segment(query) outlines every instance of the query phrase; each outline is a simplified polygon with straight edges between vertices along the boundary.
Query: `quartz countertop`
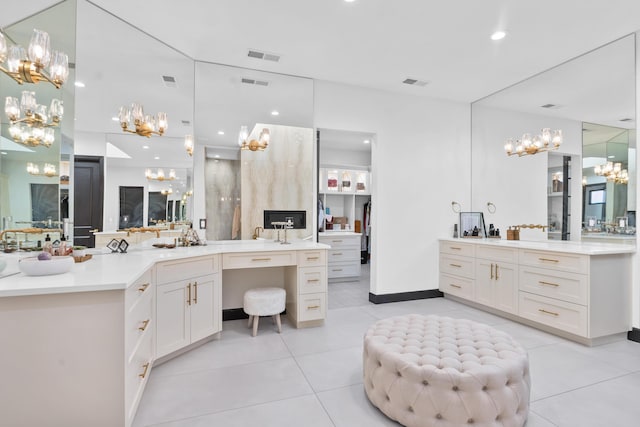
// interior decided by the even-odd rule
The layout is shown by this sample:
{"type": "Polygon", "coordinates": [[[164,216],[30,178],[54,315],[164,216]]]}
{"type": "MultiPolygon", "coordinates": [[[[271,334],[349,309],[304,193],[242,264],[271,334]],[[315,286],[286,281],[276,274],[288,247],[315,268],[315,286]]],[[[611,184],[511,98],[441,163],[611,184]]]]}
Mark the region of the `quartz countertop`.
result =
{"type": "Polygon", "coordinates": [[[443,241],[459,243],[471,243],[481,245],[487,245],[526,249],[539,250],[588,255],[597,255],[624,254],[635,253],[636,249],[635,245],[624,243],[592,242],[578,241],[562,241],[558,240],[542,241],[534,241],[495,239],[490,238],[486,239],[448,238],[438,240],[443,241]]]}
{"type": "Polygon", "coordinates": [[[137,280],[140,276],[157,262],[224,253],[266,252],[313,249],[329,249],[329,245],[296,239],[289,244],[282,244],[268,240],[237,240],[209,242],[204,246],[179,247],[172,249],[156,248],[151,245],[163,239],[150,239],[138,245],[131,245],[126,254],[112,253],[107,249],[90,249],[86,250],[94,257],[87,261],[74,264],[70,272],[56,275],[42,276],[27,276],[20,271],[18,266],[19,258],[34,257],[35,253],[18,252],[0,255],[7,263],[6,269],[0,273],[0,297],[78,292],[125,289],[137,280]]]}
{"type": "Polygon", "coordinates": [[[352,231],[344,230],[339,230],[333,231],[329,230],[329,231],[320,232],[318,233],[320,237],[325,237],[330,236],[328,237],[341,236],[360,236],[363,234],[361,233],[357,233],[352,231]]]}

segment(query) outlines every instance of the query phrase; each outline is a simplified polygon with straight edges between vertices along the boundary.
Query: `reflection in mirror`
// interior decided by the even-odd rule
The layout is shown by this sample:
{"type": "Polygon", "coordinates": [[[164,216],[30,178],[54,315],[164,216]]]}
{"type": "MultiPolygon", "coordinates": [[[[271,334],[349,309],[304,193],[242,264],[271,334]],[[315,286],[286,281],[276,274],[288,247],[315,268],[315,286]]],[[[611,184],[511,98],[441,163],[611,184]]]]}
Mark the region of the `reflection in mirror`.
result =
{"type": "Polygon", "coordinates": [[[111,232],[130,224],[122,223],[119,187],[142,187],[141,205],[142,209],[135,226],[170,228],[171,222],[192,220],[192,178],[193,158],[184,148],[184,135],[193,134],[194,65],[190,58],[88,2],[79,2],[78,7],[78,79],[85,86],[77,90],[76,154],[105,157],[104,180],[104,216],[102,224],[87,224],[87,229],[95,228],[105,232],[111,232]],[[130,107],[133,102],[141,103],[146,114],[167,113],[168,127],[162,136],[145,137],[122,131],[118,116],[121,106],[130,107]],[[158,169],[164,169],[166,180],[149,179],[146,174],[148,168],[156,174],[158,169]],[[175,178],[169,179],[170,169],[176,172],[175,178]],[[163,208],[156,206],[163,197],[163,208]]]}
{"type": "MultiPolygon", "coordinates": [[[[488,221],[503,229],[516,224],[539,224],[549,226],[552,219],[548,207],[550,200],[546,176],[551,166],[548,153],[519,157],[506,155],[503,147],[507,138],[538,132],[543,128],[562,129],[564,136],[562,145],[555,154],[571,156],[573,176],[567,177],[571,196],[568,200],[569,239],[576,240],[582,237],[582,211],[583,207],[581,178],[583,122],[628,129],[631,140],[635,141],[635,37],[631,34],[473,103],[472,108],[472,209],[481,211],[489,200],[501,207],[495,214],[486,215],[488,221]]],[[[635,172],[635,163],[628,166],[629,177],[627,211],[635,210],[635,172]]],[[[521,230],[520,237],[524,240],[541,240],[551,236],[536,230],[521,230]]],[[[630,157],[635,157],[635,150],[630,157]]]]}
{"type": "MultiPolygon", "coordinates": [[[[69,206],[73,204],[68,195],[68,180],[70,155],[73,151],[74,119],[74,106],[75,20],[75,1],[65,1],[3,29],[8,45],[18,44],[26,49],[35,28],[49,33],[51,48],[65,52],[68,56],[71,69],[66,83],[59,90],[47,82],[20,85],[5,74],[0,73],[0,99],[4,107],[6,97],[22,98],[23,91],[32,91],[38,104],[46,106],[48,111],[52,99],[61,99],[64,112],[60,125],[52,128],[54,140],[51,146],[27,146],[14,142],[9,130],[10,124],[3,107],[0,122],[0,214],[2,220],[2,230],[15,229],[47,228],[56,239],[63,233],[69,234],[69,206]]],[[[16,244],[33,247],[44,237],[38,233],[3,234],[2,240],[17,240],[16,244]]]]}
{"type": "Polygon", "coordinates": [[[276,238],[270,224],[264,224],[263,210],[304,210],[307,214],[307,229],[288,232],[289,238],[304,237],[312,235],[314,204],[313,171],[314,167],[313,116],[313,81],[308,79],[215,64],[196,62],[196,143],[206,147],[205,175],[207,228],[205,237],[209,240],[251,239],[257,226],[267,229],[266,237],[276,238]],[[240,150],[239,135],[241,126],[247,126],[249,140],[258,140],[263,128],[270,129],[271,141],[264,151],[240,150]]]}

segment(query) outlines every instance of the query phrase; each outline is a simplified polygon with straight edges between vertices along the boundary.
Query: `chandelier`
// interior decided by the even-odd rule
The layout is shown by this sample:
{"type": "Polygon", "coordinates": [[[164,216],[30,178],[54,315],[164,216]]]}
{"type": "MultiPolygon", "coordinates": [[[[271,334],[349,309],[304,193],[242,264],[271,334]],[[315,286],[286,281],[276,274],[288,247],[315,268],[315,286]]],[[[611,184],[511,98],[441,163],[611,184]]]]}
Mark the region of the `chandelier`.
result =
{"type": "Polygon", "coordinates": [[[605,165],[596,165],[594,168],[594,174],[598,176],[604,176],[608,182],[612,182],[616,184],[627,184],[629,180],[628,173],[627,169],[622,169],[622,163],[607,162],[605,165]]]}
{"type": "Polygon", "coordinates": [[[34,91],[23,91],[20,102],[16,97],[7,96],[5,102],[5,113],[11,124],[9,128],[10,135],[14,141],[24,145],[33,147],[43,145],[47,147],[51,146],[55,139],[53,127],[58,127],[62,118],[64,112],[62,101],[58,99],[52,99],[49,110],[45,105],[37,104],[34,91]]]}
{"type": "Polygon", "coordinates": [[[27,172],[31,175],[40,176],[52,177],[57,176],[55,165],[49,163],[45,163],[43,167],[43,171],[41,173],[38,165],[33,163],[29,162],[26,168],[27,172]]]}
{"type": "Polygon", "coordinates": [[[189,156],[193,155],[194,144],[194,140],[193,135],[186,135],[185,137],[184,146],[189,156]]]}
{"type": "Polygon", "coordinates": [[[532,137],[530,133],[524,133],[521,140],[515,140],[512,138],[507,139],[504,148],[507,155],[519,155],[517,156],[531,155],[539,153],[558,149],[562,142],[562,130],[557,130],[553,131],[553,135],[549,128],[543,128],[541,134],[532,137]]]}
{"type": "Polygon", "coordinates": [[[19,84],[28,83],[37,83],[41,81],[47,81],[59,89],[66,80],[69,73],[68,56],[62,52],[51,50],[49,37],[48,33],[40,30],[34,29],[27,51],[19,45],[8,46],[5,36],[0,32],[0,64],[6,62],[6,68],[0,65],[0,70],[9,76],[19,84]],[[44,71],[48,66],[48,74],[44,71]]]}
{"type": "Polygon", "coordinates": [[[155,116],[144,114],[143,106],[139,103],[133,103],[130,109],[124,106],[119,109],[119,120],[123,131],[140,135],[148,138],[152,135],[162,136],[168,125],[166,113],[160,112],[155,116]]]}
{"type": "Polygon", "coordinates": [[[259,136],[258,140],[252,140],[247,143],[248,133],[247,126],[241,126],[238,141],[240,146],[242,150],[263,151],[267,148],[270,140],[270,134],[269,129],[263,128],[259,136]]]}
{"type": "Polygon", "coordinates": [[[170,169],[168,178],[166,177],[163,169],[159,168],[158,168],[156,173],[152,173],[152,169],[146,169],[145,172],[145,176],[147,180],[155,180],[160,181],[171,180],[175,180],[176,178],[176,173],[174,169],[170,169]]]}

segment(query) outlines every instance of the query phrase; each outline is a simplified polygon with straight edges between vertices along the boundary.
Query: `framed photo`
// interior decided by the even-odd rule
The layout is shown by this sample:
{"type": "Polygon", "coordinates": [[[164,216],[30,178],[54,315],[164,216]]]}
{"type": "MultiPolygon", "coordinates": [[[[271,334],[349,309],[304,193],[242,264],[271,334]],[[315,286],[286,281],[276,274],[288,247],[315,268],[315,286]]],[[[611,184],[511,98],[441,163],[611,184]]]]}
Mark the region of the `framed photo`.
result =
{"type": "Polygon", "coordinates": [[[117,239],[113,239],[107,244],[107,248],[108,248],[113,252],[117,252],[120,243],[117,239]]]}
{"type": "Polygon", "coordinates": [[[482,212],[460,212],[460,237],[468,237],[481,238],[487,236],[483,214],[482,212]]]}
{"type": "Polygon", "coordinates": [[[124,239],[122,239],[119,244],[117,250],[121,253],[126,253],[127,249],[129,246],[128,242],[124,239]]]}

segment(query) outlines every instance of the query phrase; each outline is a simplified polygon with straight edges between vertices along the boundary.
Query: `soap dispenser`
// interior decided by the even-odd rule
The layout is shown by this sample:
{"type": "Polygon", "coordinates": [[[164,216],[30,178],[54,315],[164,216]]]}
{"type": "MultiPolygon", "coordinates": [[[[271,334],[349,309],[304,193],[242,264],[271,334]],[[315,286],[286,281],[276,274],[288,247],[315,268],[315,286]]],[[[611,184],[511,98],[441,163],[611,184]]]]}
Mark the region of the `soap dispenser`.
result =
{"type": "Polygon", "coordinates": [[[43,250],[44,252],[48,252],[49,254],[53,255],[53,247],[50,235],[48,234],[47,234],[44,241],[43,250]]]}

